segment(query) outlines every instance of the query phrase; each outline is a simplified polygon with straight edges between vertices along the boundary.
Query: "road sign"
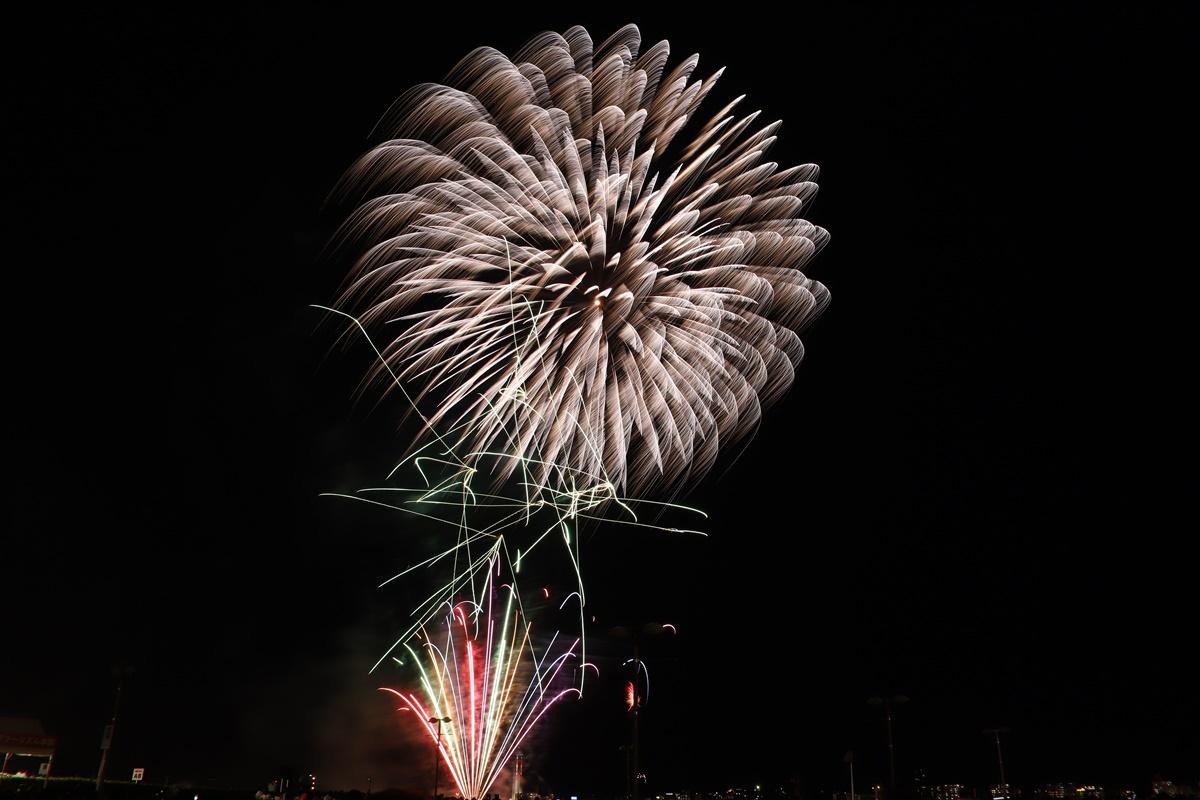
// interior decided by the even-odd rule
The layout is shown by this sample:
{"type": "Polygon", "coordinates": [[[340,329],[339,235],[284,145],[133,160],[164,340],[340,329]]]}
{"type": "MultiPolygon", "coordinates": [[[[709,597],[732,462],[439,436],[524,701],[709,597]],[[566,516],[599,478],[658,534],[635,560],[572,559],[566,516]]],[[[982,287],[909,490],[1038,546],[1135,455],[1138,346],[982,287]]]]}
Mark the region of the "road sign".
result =
{"type": "Polygon", "coordinates": [[[132,781],[137,782],[142,781],[144,774],[144,768],[134,768],[132,775],[132,781]]]}

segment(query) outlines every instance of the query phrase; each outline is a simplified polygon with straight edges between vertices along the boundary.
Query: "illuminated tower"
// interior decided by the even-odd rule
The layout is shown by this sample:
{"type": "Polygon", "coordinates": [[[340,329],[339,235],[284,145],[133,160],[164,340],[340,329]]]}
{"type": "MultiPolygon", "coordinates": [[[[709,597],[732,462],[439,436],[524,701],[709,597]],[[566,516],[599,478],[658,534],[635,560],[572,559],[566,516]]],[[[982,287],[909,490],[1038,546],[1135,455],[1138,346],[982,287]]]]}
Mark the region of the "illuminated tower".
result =
{"type": "Polygon", "coordinates": [[[514,757],[512,777],[512,781],[511,800],[518,800],[520,794],[522,789],[522,784],[524,753],[519,750],[514,757]]]}

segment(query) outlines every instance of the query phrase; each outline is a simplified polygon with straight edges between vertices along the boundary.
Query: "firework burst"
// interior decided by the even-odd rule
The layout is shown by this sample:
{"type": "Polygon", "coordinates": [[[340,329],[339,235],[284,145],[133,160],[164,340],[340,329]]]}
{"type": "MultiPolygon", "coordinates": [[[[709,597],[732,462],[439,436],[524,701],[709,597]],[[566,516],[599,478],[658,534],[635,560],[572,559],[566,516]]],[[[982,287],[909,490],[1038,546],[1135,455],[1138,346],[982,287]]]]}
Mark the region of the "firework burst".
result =
{"type": "Polygon", "coordinates": [[[411,712],[433,743],[463,798],[484,798],[508,762],[545,713],[560,699],[580,692],[577,688],[557,688],[559,674],[575,660],[579,639],[564,644],[556,632],[539,652],[534,642],[515,583],[497,584],[501,559],[497,556],[488,559],[487,576],[478,602],[465,600],[447,606],[443,634],[438,641],[425,636],[405,648],[420,674],[421,693],[384,689],[400,700],[400,708],[411,712]]]}
{"type": "Polygon", "coordinates": [[[349,172],[341,189],[363,203],[344,226],[344,238],[362,251],[338,304],[383,341],[374,379],[417,386],[426,442],[437,437],[472,475],[485,466],[497,484],[519,472],[527,489],[599,487],[632,495],[698,478],[711,468],[721,448],[754,432],[763,408],[789,388],[804,350],[797,333],[827,304],[828,292],[800,271],[828,239],[825,231],[800,217],[815,193],[816,166],[782,167],[765,159],[780,123],[758,127],[758,112],[736,117],[737,98],[702,123],[696,112],[721,73],[695,80],[696,55],[668,68],[669,46],[661,41],[642,52],[640,32],[630,24],[596,47],[583,27],[536,36],[511,59],[489,47],[473,51],[453,70],[445,85],[426,84],[410,91],[387,122],[392,137],[365,154],[349,172]]]}
{"type": "Polygon", "coordinates": [[[688,508],[644,499],[652,490],[675,489],[711,470],[720,450],[754,432],[764,408],[788,390],[804,351],[798,333],[825,308],[829,292],[801,272],[827,239],[825,231],[801,218],[816,191],[816,166],[782,167],[765,159],[780,123],[759,126],[757,112],[738,117],[739,97],[705,119],[696,113],[721,73],[698,80],[696,55],[671,65],[666,41],[643,50],[639,31],[631,24],[596,46],[584,28],[538,35],[511,58],[487,47],[467,55],[443,84],[426,84],[408,93],[385,122],[390,137],[355,163],[339,190],[359,205],[344,227],[341,240],[359,254],[336,310],[370,341],[379,359],[364,383],[402,393],[423,425],[402,465],[415,466],[421,486],[375,486],[344,496],[453,527],[456,541],[389,580],[423,568],[450,574],[413,612],[411,626],[377,662],[403,655],[419,669],[421,692],[388,689],[429,735],[463,797],[483,797],[520,744],[554,703],[583,689],[585,597],[578,529],[599,520],[671,531],[639,515],[688,508]],[[524,558],[547,537],[562,539],[577,588],[560,605],[578,607],[578,637],[552,636],[544,649],[535,648],[515,580],[524,558]],[[554,688],[569,662],[576,680],[570,689],[554,688]],[[512,578],[498,584],[502,564],[512,578]]]}

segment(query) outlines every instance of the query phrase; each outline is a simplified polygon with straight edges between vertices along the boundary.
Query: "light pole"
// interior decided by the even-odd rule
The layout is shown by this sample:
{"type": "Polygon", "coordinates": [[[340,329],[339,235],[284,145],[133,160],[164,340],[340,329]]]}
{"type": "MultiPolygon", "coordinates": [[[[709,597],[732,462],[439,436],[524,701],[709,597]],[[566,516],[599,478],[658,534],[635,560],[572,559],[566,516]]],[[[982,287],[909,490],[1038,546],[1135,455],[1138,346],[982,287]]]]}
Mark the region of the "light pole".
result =
{"type": "Polygon", "coordinates": [[[1006,727],[983,729],[982,734],[993,736],[995,741],[997,754],[1000,780],[1000,785],[1007,796],[1008,792],[1000,738],[1000,734],[1010,732],[1010,729],[1006,727]]]}
{"type": "Polygon", "coordinates": [[[889,698],[873,697],[867,700],[868,704],[875,705],[883,705],[885,712],[887,735],[887,741],[889,761],[889,800],[894,800],[896,793],[895,758],[894,747],[892,706],[907,703],[910,699],[903,695],[895,695],[889,698]]]}
{"type": "Polygon", "coordinates": [[[639,718],[642,699],[639,687],[643,668],[639,647],[642,636],[654,636],[669,631],[673,634],[677,632],[675,626],[669,623],[646,623],[639,626],[631,625],[623,625],[612,628],[609,632],[616,636],[632,639],[633,648],[633,658],[625,664],[633,663],[632,693],[630,710],[631,714],[631,747],[626,753],[632,763],[626,763],[630,771],[629,800],[639,800],[640,787],[639,782],[639,718]]]}
{"type": "Polygon", "coordinates": [[[437,733],[435,742],[434,777],[433,800],[437,800],[438,794],[439,765],[441,760],[440,747],[440,741],[442,729],[442,724],[452,722],[451,717],[430,717],[427,722],[437,725],[437,733]]]}
{"type": "Polygon", "coordinates": [[[844,760],[849,766],[849,775],[850,795],[849,800],[856,800],[855,794],[854,775],[854,754],[852,750],[845,753],[844,760]]]}
{"type": "Polygon", "coordinates": [[[639,689],[641,665],[639,653],[639,641],[635,635],[633,642],[634,662],[632,718],[632,743],[633,779],[631,796],[632,800],[639,800],[639,716],[642,697],[639,689]]]}
{"type": "Polygon", "coordinates": [[[96,778],[96,789],[99,793],[102,788],[109,752],[115,732],[123,685],[125,679],[134,673],[131,667],[119,667],[114,669],[114,674],[117,679],[117,686],[112,717],[110,723],[105,728],[102,736],[101,749],[101,757],[96,778]]]}
{"type": "Polygon", "coordinates": [[[522,751],[518,750],[515,755],[514,762],[511,791],[511,800],[519,800],[522,790],[523,767],[525,755],[522,751]]]}

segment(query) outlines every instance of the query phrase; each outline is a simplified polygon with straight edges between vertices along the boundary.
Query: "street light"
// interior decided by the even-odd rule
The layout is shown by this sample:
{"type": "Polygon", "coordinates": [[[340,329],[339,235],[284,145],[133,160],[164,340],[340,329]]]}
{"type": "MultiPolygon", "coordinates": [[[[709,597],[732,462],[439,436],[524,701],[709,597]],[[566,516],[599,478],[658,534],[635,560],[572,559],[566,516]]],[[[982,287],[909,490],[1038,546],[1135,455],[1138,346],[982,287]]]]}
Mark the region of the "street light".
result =
{"type": "Polygon", "coordinates": [[[123,686],[126,680],[133,676],[134,670],[130,665],[114,667],[113,675],[117,682],[113,711],[110,723],[104,728],[101,744],[101,758],[98,769],[95,784],[98,795],[102,790],[109,753],[115,733],[123,686]]]}
{"type": "Polygon", "coordinates": [[[452,721],[450,717],[431,717],[428,720],[429,724],[437,724],[437,732],[435,746],[435,752],[433,800],[436,800],[438,793],[438,786],[440,755],[440,742],[442,726],[443,723],[449,723],[452,721]]]}
{"type": "Polygon", "coordinates": [[[900,705],[909,702],[909,698],[898,694],[889,698],[871,697],[866,702],[871,705],[880,705],[884,706],[887,728],[887,735],[889,762],[889,797],[895,799],[896,788],[892,704],[900,705]]]}
{"type": "Polygon", "coordinates": [[[649,622],[638,625],[621,625],[611,628],[609,632],[615,637],[632,639],[633,657],[630,661],[634,666],[631,712],[631,745],[627,753],[633,763],[627,763],[629,783],[628,787],[630,800],[638,800],[639,796],[639,719],[641,699],[638,687],[641,674],[644,669],[639,650],[641,638],[660,635],[668,631],[673,634],[677,633],[676,625],[668,623],[649,622]]]}
{"type": "Polygon", "coordinates": [[[1007,796],[1008,792],[1002,753],[1000,738],[1000,733],[1010,733],[1009,727],[998,727],[996,728],[983,729],[981,733],[986,736],[993,736],[995,741],[997,753],[1000,781],[1000,785],[1007,796]]]}

